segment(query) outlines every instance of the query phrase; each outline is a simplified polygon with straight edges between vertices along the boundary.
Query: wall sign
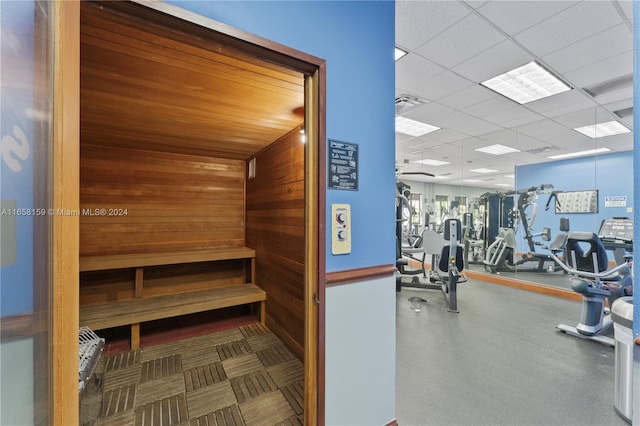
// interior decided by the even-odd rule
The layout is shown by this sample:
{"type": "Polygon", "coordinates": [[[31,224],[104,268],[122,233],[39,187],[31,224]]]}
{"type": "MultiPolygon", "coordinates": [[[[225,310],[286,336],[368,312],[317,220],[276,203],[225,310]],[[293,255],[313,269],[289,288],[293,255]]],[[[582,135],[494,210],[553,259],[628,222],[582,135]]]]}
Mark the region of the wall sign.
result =
{"type": "Polygon", "coordinates": [[[627,197],[625,196],[606,196],[604,200],[604,207],[626,207],[627,205],[627,197]]]}
{"type": "Polygon", "coordinates": [[[349,190],[358,190],[358,145],[351,143],[333,140],[328,140],[329,154],[328,181],[328,188],[332,189],[349,190]]]}

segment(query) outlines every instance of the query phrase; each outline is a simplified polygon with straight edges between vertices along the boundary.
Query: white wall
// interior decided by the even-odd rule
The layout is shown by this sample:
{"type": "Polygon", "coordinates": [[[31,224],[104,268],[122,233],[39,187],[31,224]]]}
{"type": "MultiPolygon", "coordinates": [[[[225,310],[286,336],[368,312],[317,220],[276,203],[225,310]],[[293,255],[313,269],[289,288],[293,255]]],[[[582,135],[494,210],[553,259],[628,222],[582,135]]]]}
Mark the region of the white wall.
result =
{"type": "Polygon", "coordinates": [[[0,387],[0,425],[29,425],[34,424],[34,403],[33,350],[33,340],[29,338],[4,341],[0,345],[0,387]]]}
{"type": "Polygon", "coordinates": [[[326,425],[382,425],[395,419],[395,278],[391,277],[329,287],[326,290],[326,411],[326,425]]]}

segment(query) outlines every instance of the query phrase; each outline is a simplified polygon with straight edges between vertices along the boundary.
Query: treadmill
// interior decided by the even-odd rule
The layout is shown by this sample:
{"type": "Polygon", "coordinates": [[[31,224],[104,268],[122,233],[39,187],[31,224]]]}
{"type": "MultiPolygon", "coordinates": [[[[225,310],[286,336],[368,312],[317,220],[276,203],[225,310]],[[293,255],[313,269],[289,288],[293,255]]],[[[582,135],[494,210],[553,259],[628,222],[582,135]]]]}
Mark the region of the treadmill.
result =
{"type": "Polygon", "coordinates": [[[615,217],[610,219],[604,219],[601,224],[600,228],[598,232],[598,236],[606,249],[612,251],[617,265],[623,264],[625,255],[633,252],[633,219],[622,217],[615,217]]]}

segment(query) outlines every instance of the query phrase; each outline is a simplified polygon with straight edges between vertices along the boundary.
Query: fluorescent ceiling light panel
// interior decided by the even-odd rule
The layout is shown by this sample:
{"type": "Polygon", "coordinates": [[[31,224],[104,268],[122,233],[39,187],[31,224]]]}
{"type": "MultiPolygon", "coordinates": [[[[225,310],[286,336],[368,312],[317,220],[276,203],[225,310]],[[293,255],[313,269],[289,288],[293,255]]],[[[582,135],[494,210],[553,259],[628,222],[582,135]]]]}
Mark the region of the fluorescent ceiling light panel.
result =
{"type": "Polygon", "coordinates": [[[554,75],[541,66],[535,60],[525,65],[493,78],[480,83],[484,86],[520,104],[524,104],[530,102],[560,93],[571,90],[571,87],[566,84],[554,75]]]}
{"type": "Polygon", "coordinates": [[[436,179],[448,179],[451,177],[447,176],[441,175],[437,175],[433,177],[436,179]]]}
{"type": "Polygon", "coordinates": [[[439,160],[427,159],[421,159],[423,160],[418,160],[414,162],[417,163],[433,166],[440,166],[448,164],[450,164],[450,162],[443,161],[439,160]]]}
{"type": "Polygon", "coordinates": [[[503,187],[512,187],[513,185],[514,184],[503,183],[500,183],[496,184],[496,186],[503,187]]]}
{"type": "Polygon", "coordinates": [[[611,151],[609,148],[597,148],[599,149],[595,149],[577,152],[562,154],[547,157],[547,158],[552,159],[560,159],[576,157],[581,156],[591,155],[611,151]]]}
{"type": "Polygon", "coordinates": [[[474,150],[481,152],[496,155],[500,155],[512,153],[516,152],[520,152],[520,150],[510,147],[499,144],[492,145],[476,149],[474,150]]]}
{"type": "Polygon", "coordinates": [[[408,52],[405,51],[397,47],[395,47],[395,61],[399,60],[401,58],[407,54],[408,52]]]}
{"type": "Polygon", "coordinates": [[[509,178],[515,178],[515,175],[513,174],[507,174],[509,175],[504,175],[504,177],[509,178]]]}
{"type": "Polygon", "coordinates": [[[593,139],[601,137],[609,136],[624,133],[628,133],[631,131],[625,126],[617,121],[612,121],[603,123],[576,128],[574,130],[593,139]]]}
{"type": "Polygon", "coordinates": [[[469,170],[472,172],[480,173],[484,174],[489,173],[494,173],[498,171],[496,170],[495,170],[487,168],[480,168],[476,169],[469,170]]]}
{"type": "Polygon", "coordinates": [[[410,119],[399,116],[395,117],[395,131],[401,133],[416,137],[441,129],[439,127],[433,126],[425,123],[410,119]]]}
{"type": "Polygon", "coordinates": [[[464,182],[475,183],[482,182],[482,180],[478,179],[463,179],[464,182]]]}

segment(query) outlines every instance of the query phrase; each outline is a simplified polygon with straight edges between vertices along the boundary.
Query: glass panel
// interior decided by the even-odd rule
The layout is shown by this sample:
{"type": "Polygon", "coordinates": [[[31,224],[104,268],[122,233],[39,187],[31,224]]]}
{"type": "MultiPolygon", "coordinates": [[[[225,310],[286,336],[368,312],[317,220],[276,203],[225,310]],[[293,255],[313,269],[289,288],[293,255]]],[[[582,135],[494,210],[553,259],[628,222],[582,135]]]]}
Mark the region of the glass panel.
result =
{"type": "Polygon", "coordinates": [[[0,424],[48,424],[50,415],[49,339],[50,235],[49,193],[50,189],[50,129],[52,77],[51,62],[50,3],[29,1],[0,2],[0,25],[2,32],[0,47],[0,85],[1,91],[0,148],[0,201],[1,205],[0,228],[2,243],[0,254],[0,407],[0,424]]]}

